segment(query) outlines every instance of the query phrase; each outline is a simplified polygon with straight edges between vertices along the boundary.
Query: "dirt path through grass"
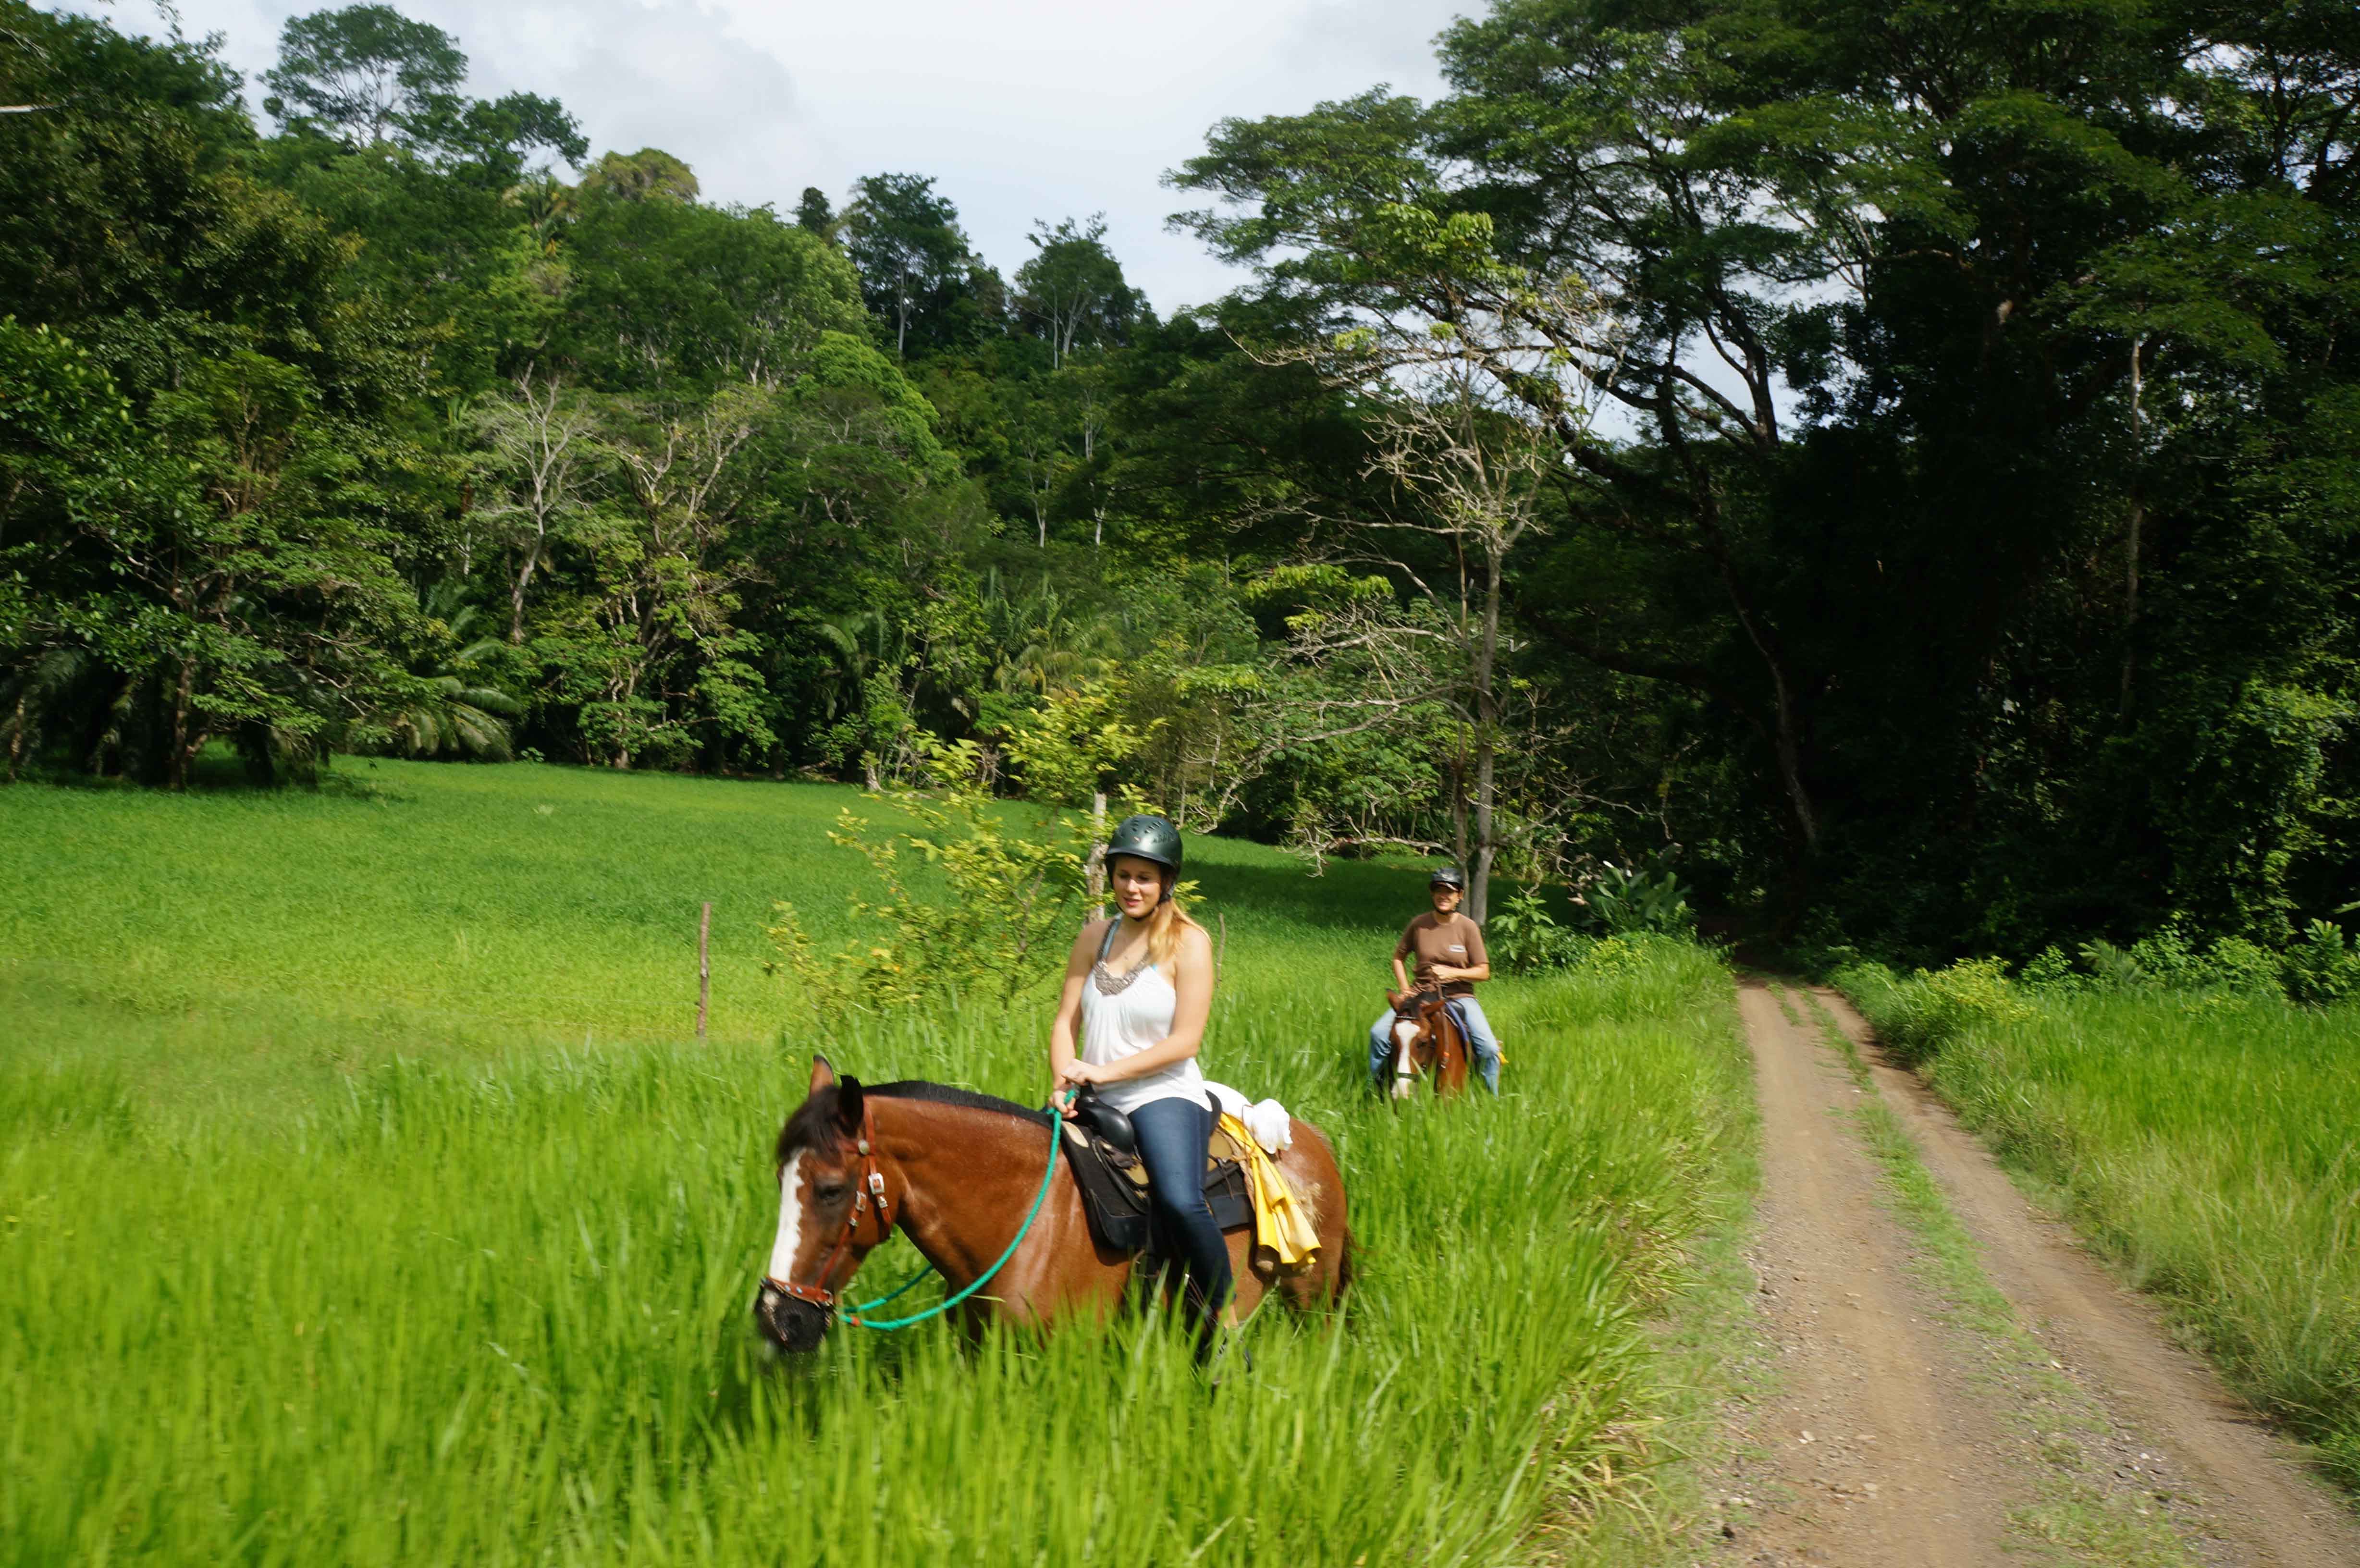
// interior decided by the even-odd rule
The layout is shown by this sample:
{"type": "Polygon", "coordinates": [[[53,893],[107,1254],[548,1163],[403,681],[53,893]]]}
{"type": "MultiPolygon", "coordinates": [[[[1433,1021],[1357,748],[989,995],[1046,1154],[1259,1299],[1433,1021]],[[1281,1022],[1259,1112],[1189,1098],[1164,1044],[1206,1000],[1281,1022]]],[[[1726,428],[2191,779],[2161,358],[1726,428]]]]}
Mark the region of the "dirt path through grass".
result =
{"type": "Polygon", "coordinates": [[[2037,1217],[1982,1146],[1910,1075],[1880,1059],[1860,1018],[1834,992],[1788,993],[1748,980],[1740,1005],[1755,1059],[1762,1122],[1763,1200],[1754,1258],[1765,1395],[1743,1414],[1742,1457],[1721,1479],[1721,1562],[1887,1568],[2037,1561],[2099,1565],[2207,1564],[2221,1568],[2327,1568],[2360,1564],[2360,1530],[2332,1494],[2301,1473],[2291,1450],[2259,1427],[2194,1358],[2171,1345],[2150,1308],[2114,1285],[2060,1227],[2037,1217]]]}
{"type": "Polygon", "coordinates": [[[1908,1272],[1909,1239],[1880,1203],[1878,1169],[1849,1125],[1855,1087],[1763,985],[1746,984],[1740,1006],[1754,1054],[1763,1126],[1763,1199],[1756,1256],[1762,1334],[1771,1346],[1773,1395],[1751,1414],[1750,1459],[1732,1478],[1727,1541],[1746,1563],[1917,1565],[1969,1568],[2000,1560],[2007,1480],[1994,1458],[2000,1434],[1979,1402],[1965,1396],[1932,1303],[1908,1272]]]}

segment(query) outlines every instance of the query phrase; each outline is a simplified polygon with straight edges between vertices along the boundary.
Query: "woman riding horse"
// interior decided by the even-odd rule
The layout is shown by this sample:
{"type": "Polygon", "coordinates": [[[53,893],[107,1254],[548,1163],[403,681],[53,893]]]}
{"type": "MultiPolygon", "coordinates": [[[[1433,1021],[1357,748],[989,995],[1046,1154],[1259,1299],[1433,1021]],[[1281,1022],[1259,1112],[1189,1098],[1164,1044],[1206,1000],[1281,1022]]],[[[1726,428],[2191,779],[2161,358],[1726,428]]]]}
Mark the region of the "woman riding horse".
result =
{"type": "Polygon", "coordinates": [[[1215,1119],[1196,1058],[1210,1008],[1214,964],[1207,934],[1172,898],[1184,852],[1177,829],[1161,815],[1139,814],[1119,824],[1109,843],[1105,861],[1118,917],[1086,924],[1072,949],[1050,1038],[1050,1064],[1057,1094],[1086,1086],[1131,1118],[1157,1220],[1187,1262],[1186,1306],[1196,1327],[1200,1356],[1209,1352],[1234,1281],[1229,1247],[1203,1193],[1204,1171],[1215,1119]]]}
{"type": "MultiPolygon", "coordinates": [[[[1502,1057],[1497,1039],[1472,991],[1475,984],[1491,976],[1480,926],[1457,911],[1465,888],[1464,873],[1455,865],[1436,866],[1429,878],[1430,910],[1409,920],[1393,953],[1393,970],[1401,991],[1412,990],[1404,962],[1414,955],[1416,990],[1440,990],[1459,1018],[1486,1086],[1497,1095],[1502,1057]]],[[[1383,1094],[1394,1049],[1392,1032],[1396,1015],[1391,1005],[1370,1028],[1370,1069],[1373,1086],[1383,1094]]]]}

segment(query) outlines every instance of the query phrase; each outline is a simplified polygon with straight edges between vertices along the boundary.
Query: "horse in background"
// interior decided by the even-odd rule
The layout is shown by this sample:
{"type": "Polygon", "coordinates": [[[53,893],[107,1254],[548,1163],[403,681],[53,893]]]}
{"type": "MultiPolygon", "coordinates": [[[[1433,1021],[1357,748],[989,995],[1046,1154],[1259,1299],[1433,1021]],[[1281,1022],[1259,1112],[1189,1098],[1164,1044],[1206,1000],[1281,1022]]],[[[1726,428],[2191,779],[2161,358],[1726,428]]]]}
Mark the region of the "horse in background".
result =
{"type": "Polygon", "coordinates": [[[1394,1045],[1393,1099],[1413,1098],[1420,1075],[1428,1077],[1438,1098],[1453,1098],[1466,1092],[1471,1055],[1460,1021],[1439,989],[1421,989],[1405,993],[1387,993],[1396,1010],[1391,1036],[1394,1045]]]}

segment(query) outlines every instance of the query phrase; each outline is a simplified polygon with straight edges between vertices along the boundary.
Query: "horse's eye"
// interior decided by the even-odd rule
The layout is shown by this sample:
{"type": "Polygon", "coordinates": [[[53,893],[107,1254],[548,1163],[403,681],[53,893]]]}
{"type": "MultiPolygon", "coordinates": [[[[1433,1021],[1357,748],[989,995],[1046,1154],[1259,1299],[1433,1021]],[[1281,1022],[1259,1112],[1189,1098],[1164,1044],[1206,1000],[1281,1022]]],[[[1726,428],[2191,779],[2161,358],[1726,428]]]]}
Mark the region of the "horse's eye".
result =
{"type": "Polygon", "coordinates": [[[847,1190],[846,1184],[839,1182],[825,1182],[814,1184],[814,1198],[823,1203],[831,1203],[842,1200],[847,1190]]]}

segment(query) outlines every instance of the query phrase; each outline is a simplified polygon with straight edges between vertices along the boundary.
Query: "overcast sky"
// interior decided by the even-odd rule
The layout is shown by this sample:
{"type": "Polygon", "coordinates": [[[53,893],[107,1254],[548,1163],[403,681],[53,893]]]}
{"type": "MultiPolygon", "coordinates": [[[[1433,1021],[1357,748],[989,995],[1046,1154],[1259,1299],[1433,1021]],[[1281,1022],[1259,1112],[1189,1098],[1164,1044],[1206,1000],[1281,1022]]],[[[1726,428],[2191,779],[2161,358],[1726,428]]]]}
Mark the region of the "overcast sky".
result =
{"type": "MultiPolygon", "coordinates": [[[[1190,201],[1161,185],[1162,174],[1203,148],[1205,132],[1222,116],[1291,113],[1383,82],[1424,97],[1438,91],[1431,40],[1455,16],[1480,0],[1201,0],[1151,5],[1100,0],[628,0],[394,1],[401,10],[452,32],[471,59],[471,91],[483,97],[521,89],[556,96],[580,119],[595,152],[661,147],[694,168],[708,200],[792,208],[805,185],[820,186],[839,204],[854,177],[890,170],[930,173],[956,205],[977,249],[1007,274],[1025,260],[1032,221],[1107,212],[1111,247],[1160,312],[1215,298],[1235,280],[1191,238],[1164,232],[1164,218],[1190,201]]],[[[322,7],[271,0],[179,0],[186,32],[225,34],[225,58],[256,86],[287,16],[322,7]]],[[[75,5],[136,32],[161,28],[153,0],[75,5]]]]}

